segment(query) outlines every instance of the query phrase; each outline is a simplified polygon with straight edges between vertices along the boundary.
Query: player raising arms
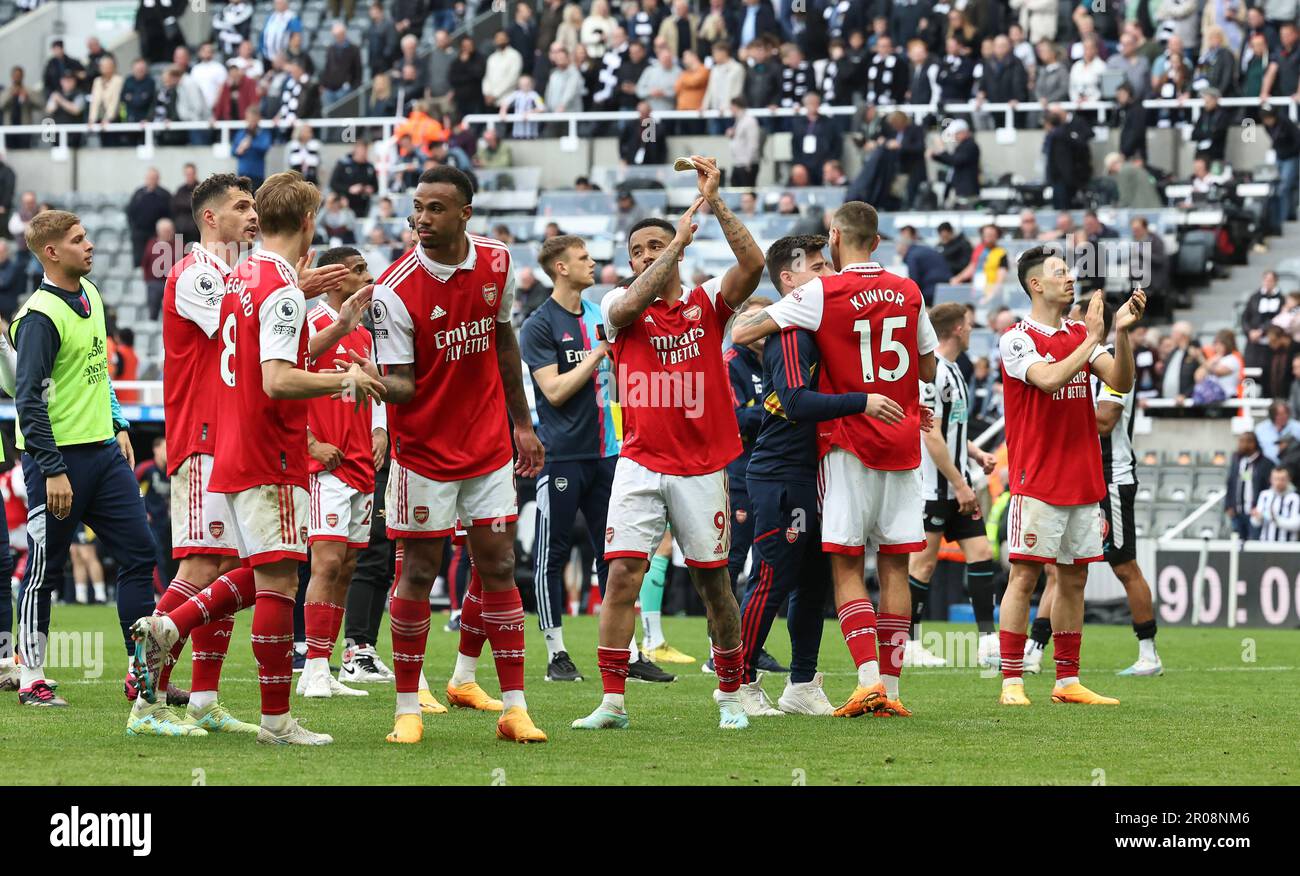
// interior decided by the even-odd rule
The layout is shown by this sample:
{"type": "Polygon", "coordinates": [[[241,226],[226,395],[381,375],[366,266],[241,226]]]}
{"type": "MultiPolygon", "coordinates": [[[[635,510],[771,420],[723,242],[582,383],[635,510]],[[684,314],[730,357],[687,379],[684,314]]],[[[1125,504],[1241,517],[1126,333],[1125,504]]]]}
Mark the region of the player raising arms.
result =
{"type": "MultiPolygon", "coordinates": [[[[329,663],[343,618],[344,602],[360,551],[368,547],[376,473],[387,455],[386,407],[377,404],[359,407],[347,399],[313,398],[308,405],[308,435],[310,508],[308,530],[312,574],[305,597],[304,616],[307,647],[306,662],[298,682],[298,692],[306,697],[365,696],[368,692],[345,686],[329,674],[329,663]]],[[[373,280],[363,256],[352,247],[334,247],[321,255],[319,266],[342,265],[348,270],[341,285],[327,294],[308,314],[308,372],[333,372],[336,360],[349,358],[351,354],[370,360],[373,343],[370,331],[360,323],[370,307],[373,280]]]]}
{"type": "MultiPolygon", "coordinates": [[[[220,345],[216,337],[225,285],[244,247],[252,247],[259,229],[251,179],[230,174],[213,174],[193,191],[192,210],[201,239],[169,272],[164,289],[162,307],[164,402],[169,445],[168,464],[171,487],[172,556],[180,561],[176,575],[159,600],[154,614],[167,615],[213,583],[221,575],[234,575],[234,586],[252,592],[252,570],[239,568],[233,523],[227,516],[224,498],[209,490],[218,423],[220,345]]],[[[171,698],[170,674],[188,638],[193,637],[191,693],[187,713],[189,720],[207,731],[257,733],[257,726],[234,719],[217,700],[221,671],[235,621],[228,612],[205,622],[178,639],[153,685],[171,698]]],[[[137,696],[130,725],[133,734],[183,735],[171,732],[164,712],[137,696]]]]}
{"type": "MultiPolygon", "coordinates": [[[[305,301],[295,266],[308,256],[320,194],[295,171],[271,175],[256,193],[256,206],[263,237],[262,248],[236,268],[228,282],[220,313],[218,407],[225,419],[244,428],[218,429],[209,489],[226,497],[226,519],[231,522],[240,554],[254,569],[253,651],[257,660],[262,699],[262,716],[257,740],[269,744],[322,745],[333,741],[329,735],[310,732],[289,715],[294,597],[298,588],[298,564],[306,559],[308,460],[306,442],[308,398],[342,394],[361,403],[386,391],[369,369],[354,360],[345,370],[312,374],[297,366],[306,360],[305,301]]],[[[183,627],[170,616],[141,618],[133,627],[146,700],[156,696],[155,679],[183,627]]],[[[212,598],[213,590],[234,590],[213,586],[188,601],[176,614],[212,598]]]]}
{"type": "Polygon", "coordinates": [[[1115,705],[1119,700],[1098,695],[1082,685],[1078,676],[1087,564],[1103,559],[1100,502],[1106,494],[1097,424],[1088,380],[1093,373],[1117,392],[1128,393],[1133,385],[1134,361],[1128,331],[1142,315],[1146,297],[1139,289],[1115,318],[1115,354],[1104,351],[1104,295],[1094,292],[1082,323],[1062,318],[1074,300],[1074,284],[1065,261],[1051,247],[1039,246],[1022,253],[1017,267],[1020,284],[1031,300],[1030,315],[1005,333],[999,341],[1003,375],[1011,504],[1008,510],[1010,577],[1001,603],[1000,636],[1003,685],[1000,702],[1005,705],[1029,705],[1021,676],[1030,598],[1044,564],[1057,564],[1057,589],[1051,612],[1057,679],[1052,702],[1115,705]]]}
{"type": "MultiPolygon", "coordinates": [[[[497,667],[504,709],[497,723],[498,738],[524,743],[547,741],[528,715],[524,692],[524,620],[521,598],[514,579],[514,545],[517,501],[512,472],[528,478],[540,472],[545,452],[531,425],[518,343],[510,322],[514,290],[512,260],[504,243],[465,232],[472,213],[473,186],[467,175],[447,165],[424,171],[413,196],[413,220],[419,244],[384,271],[374,289],[372,305],[377,361],[389,367],[383,379],[393,406],[388,415],[394,457],[386,496],[387,529],[402,552],[402,568],[389,606],[397,696],[395,725],[388,742],[419,743],[423,730],[418,692],[430,621],[429,593],[440,567],[444,545],[459,520],[468,526],[468,547],[482,581],[481,622],[497,667]],[[512,461],[511,422],[519,461],[512,461]]],[[[461,655],[447,691],[452,705],[483,707],[488,696],[472,679],[461,676],[461,657],[472,666],[477,659],[461,655]]]]}
{"type": "Polygon", "coordinates": [[[935,305],[928,313],[939,343],[935,381],[921,384],[922,403],[933,411],[935,428],[924,434],[922,444],[922,484],[924,489],[926,548],[910,556],[909,585],[912,595],[912,631],[919,627],[943,536],[960,545],[965,560],[967,584],[979,634],[978,659],[980,665],[995,666],[999,654],[994,615],[994,561],[966,464],[970,458],[988,474],[993,470],[996,460],[969,440],[967,425],[969,407],[967,384],[954,360],[970,346],[970,327],[965,306],[952,302],[935,305]]]}
{"type": "Polygon", "coordinates": [[[741,729],[749,724],[737,694],[743,670],[738,611],[727,570],[730,537],[726,467],[742,449],[721,349],[728,321],[756,287],[763,271],[763,255],[742,223],[727,207],[719,194],[720,173],[715,160],[692,155],[701,196],[681,218],[676,229],[663,219],[645,219],[635,224],[628,233],[628,251],[635,278],[628,287],[610,291],[601,302],[603,324],[613,350],[624,417],[624,442],[615,473],[605,535],[609,576],[600,619],[598,658],[605,694],[596,711],[572,724],[575,729],[625,728],[629,724],[624,702],[637,597],[650,560],[669,522],[709,616],[721,729],[741,729]],[[724,274],[688,291],[681,286],[679,262],[695,231],[694,212],[707,201],[738,262],[724,274]]]}
{"type": "Polygon", "coordinates": [[[823,390],[834,394],[868,393],[864,413],[832,420],[819,427],[823,549],[831,554],[831,572],[841,627],[859,673],[857,689],[835,715],[852,718],[869,713],[908,716],[897,693],[902,654],[910,622],[910,596],[907,579],[908,554],[925,548],[919,475],[921,421],[918,380],[933,381],[937,342],[916,283],[884,271],[871,257],[880,240],[876,210],[863,201],[842,204],[833,217],[829,237],[832,262],[841,274],[813,279],[763,311],[739,318],[732,333],[736,343],[747,343],[792,325],[813,332],[823,360],[823,390]],[[877,617],[866,593],[863,558],[869,542],[876,551],[881,597],[879,660],[877,654],[877,617]]]}

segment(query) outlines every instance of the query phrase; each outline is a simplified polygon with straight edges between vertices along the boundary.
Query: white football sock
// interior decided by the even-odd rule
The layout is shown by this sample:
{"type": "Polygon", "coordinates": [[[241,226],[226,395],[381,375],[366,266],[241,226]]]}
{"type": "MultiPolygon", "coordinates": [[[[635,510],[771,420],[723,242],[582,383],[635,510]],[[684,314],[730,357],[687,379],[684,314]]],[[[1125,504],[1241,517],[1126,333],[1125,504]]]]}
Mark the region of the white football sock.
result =
{"type": "Polygon", "coordinates": [[[603,697],[601,705],[610,710],[618,712],[625,712],[625,698],[624,694],[605,693],[603,697]]]}
{"type": "Polygon", "coordinates": [[[288,728],[292,719],[289,713],[278,715],[272,715],[262,714],[260,722],[261,726],[278,735],[282,735],[288,728]]]}
{"type": "Polygon", "coordinates": [[[1072,677],[1068,677],[1057,679],[1055,686],[1057,688],[1062,688],[1067,687],[1073,684],[1079,683],[1079,679],[1076,675],[1072,677]]]}
{"type": "Polygon", "coordinates": [[[429,691],[430,688],[422,668],[419,675],[419,680],[418,691],[429,691]]]}
{"type": "Polygon", "coordinates": [[[191,691],[188,708],[191,714],[198,714],[217,701],[217,691],[191,691]]]}
{"type": "Polygon", "coordinates": [[[879,665],[877,660],[870,660],[859,666],[857,670],[858,678],[858,686],[863,687],[871,687],[881,682],[881,676],[879,670],[879,665]]]}
{"type": "Polygon", "coordinates": [[[644,636],[643,641],[643,648],[648,651],[662,646],[665,640],[661,629],[661,612],[655,611],[642,611],[641,616],[644,636]]]}
{"type": "Polygon", "coordinates": [[[634,633],[629,648],[629,663],[636,663],[640,658],[640,653],[635,635],[634,633]]]}
{"type": "Polygon", "coordinates": [[[75,596],[75,601],[78,603],[84,603],[88,602],[88,584],[78,582],[74,584],[75,596]]]}
{"type": "Polygon", "coordinates": [[[1003,677],[1003,688],[1014,685],[1023,685],[1023,677],[1003,677]]]}
{"type": "Polygon", "coordinates": [[[889,700],[897,700],[899,696],[899,677],[890,675],[892,676],[883,676],[883,681],[886,691],[886,695],[889,700]]]}
{"type": "Polygon", "coordinates": [[[457,686],[463,684],[476,681],[476,673],[478,658],[465,655],[458,652],[454,670],[450,681],[453,686],[457,686]]]}
{"type": "Polygon", "coordinates": [[[418,693],[410,692],[397,692],[396,707],[395,711],[396,715],[409,714],[419,714],[420,708],[418,697],[418,693]]]}
{"type": "Polygon", "coordinates": [[[328,676],[329,672],[328,658],[307,658],[303,671],[305,677],[309,679],[317,675],[328,676]]]}
{"type": "Polygon", "coordinates": [[[20,666],[20,686],[25,689],[38,681],[44,680],[43,667],[32,667],[25,663],[20,666]]]}
{"type": "Polygon", "coordinates": [[[95,599],[100,602],[107,602],[107,597],[106,586],[104,582],[100,581],[101,582],[92,582],[92,588],[95,599]]]}
{"type": "Polygon", "coordinates": [[[1154,638],[1149,639],[1138,639],[1139,649],[1139,658],[1153,662],[1158,662],[1159,658],[1156,650],[1154,638]]]}
{"type": "Polygon", "coordinates": [[[550,628],[544,629],[543,634],[547,650],[548,657],[548,661],[553,660],[556,654],[562,651],[566,651],[564,643],[562,627],[558,626],[550,628]]]}
{"type": "Polygon", "coordinates": [[[510,690],[502,692],[501,698],[503,706],[503,711],[515,707],[527,709],[524,690],[510,690]]]}

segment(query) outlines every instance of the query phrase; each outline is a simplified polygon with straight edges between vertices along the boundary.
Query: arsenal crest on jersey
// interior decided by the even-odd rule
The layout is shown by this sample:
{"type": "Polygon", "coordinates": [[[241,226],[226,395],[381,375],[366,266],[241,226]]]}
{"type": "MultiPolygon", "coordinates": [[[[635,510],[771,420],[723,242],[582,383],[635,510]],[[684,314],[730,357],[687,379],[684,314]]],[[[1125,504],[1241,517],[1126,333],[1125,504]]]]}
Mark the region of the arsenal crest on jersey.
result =
{"type": "Polygon", "coordinates": [[[221,538],[224,532],[224,523],[220,521],[212,521],[209,525],[209,532],[213,538],[221,538]]]}
{"type": "Polygon", "coordinates": [[[1033,548],[1037,542],[1037,537],[1035,533],[1027,533],[1024,537],[1024,542],[1027,548],[1033,548]]]}
{"type": "Polygon", "coordinates": [[[415,521],[420,524],[426,523],[429,517],[429,509],[425,506],[418,506],[413,509],[413,516],[415,521]]]}
{"type": "Polygon", "coordinates": [[[785,533],[785,538],[789,544],[793,544],[797,541],[799,532],[793,527],[789,527],[785,533]]]}
{"type": "Polygon", "coordinates": [[[686,320],[694,322],[699,320],[702,315],[702,308],[698,305],[691,305],[683,311],[683,315],[686,320]]]}
{"type": "Polygon", "coordinates": [[[333,513],[326,514],[326,522],[328,526],[332,528],[337,526],[339,518],[337,514],[333,513]]]}
{"type": "Polygon", "coordinates": [[[491,307],[496,307],[498,300],[498,288],[496,284],[491,282],[483,285],[482,292],[485,302],[491,307]]]}

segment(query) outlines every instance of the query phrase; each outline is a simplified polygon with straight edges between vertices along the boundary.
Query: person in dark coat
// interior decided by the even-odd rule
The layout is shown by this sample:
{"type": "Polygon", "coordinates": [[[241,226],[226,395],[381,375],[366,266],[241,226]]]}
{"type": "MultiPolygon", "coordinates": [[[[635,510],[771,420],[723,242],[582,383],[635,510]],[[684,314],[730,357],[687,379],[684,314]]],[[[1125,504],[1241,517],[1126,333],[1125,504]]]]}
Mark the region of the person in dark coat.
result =
{"type": "Polygon", "coordinates": [[[1115,118],[1120,129],[1119,151],[1127,160],[1137,156],[1146,161],[1148,117],[1147,112],[1141,101],[1135,98],[1132,86],[1126,82],[1117,87],[1116,100],[1119,105],[1115,118]]]}
{"type": "Polygon", "coordinates": [[[1280,234],[1285,220],[1295,219],[1297,198],[1300,194],[1300,130],[1285,112],[1279,113],[1272,108],[1266,108],[1261,115],[1261,121],[1271,140],[1277,163],[1279,178],[1270,201],[1270,217],[1273,231],[1280,234]]]}
{"type": "Polygon", "coordinates": [[[1045,182],[1052,187],[1052,206],[1059,210],[1067,210],[1071,207],[1076,187],[1074,152],[1074,144],[1064,119],[1059,113],[1049,112],[1044,115],[1044,125],[1046,132],[1043,148],[1045,156],[1045,182]]]}
{"type": "Polygon", "coordinates": [[[808,170],[811,185],[821,185],[823,165],[827,160],[840,157],[842,149],[842,137],[832,118],[820,115],[821,99],[819,93],[811,91],[802,98],[805,114],[792,119],[792,163],[805,166],[808,170]]]}
{"type": "Polygon", "coordinates": [[[955,196],[959,203],[971,201],[978,197],[980,186],[980,150],[975,142],[968,123],[959,119],[950,123],[944,131],[944,140],[953,143],[948,151],[939,152],[932,149],[927,151],[926,156],[948,167],[948,197],[955,196]]]}
{"type": "Polygon", "coordinates": [[[1227,466],[1228,474],[1224,502],[1224,509],[1232,527],[1243,541],[1258,533],[1252,531],[1250,515],[1259,494],[1269,486],[1270,473],[1276,462],[1263,455],[1254,432],[1247,431],[1238,436],[1237,449],[1227,466]]]}
{"type": "Polygon", "coordinates": [[[973,252],[970,242],[962,235],[958,234],[950,223],[944,221],[936,228],[940,243],[938,250],[948,264],[950,271],[950,276],[958,273],[966,267],[970,262],[973,252]]]}
{"type": "Polygon", "coordinates": [[[907,176],[904,208],[910,208],[915,202],[918,189],[927,177],[925,131],[921,126],[914,123],[908,115],[900,111],[895,111],[886,118],[887,135],[881,144],[888,149],[895,150],[898,158],[898,172],[907,176]]]}
{"type": "Polygon", "coordinates": [[[478,52],[473,37],[465,36],[461,38],[457,57],[450,66],[449,77],[458,118],[468,114],[482,113],[485,109],[482,91],[482,81],[486,72],[486,62],[482,55],[478,52]]]}
{"type": "Polygon", "coordinates": [[[918,285],[927,307],[934,304],[935,287],[940,283],[945,283],[952,279],[953,273],[947,259],[936,249],[917,243],[916,229],[911,226],[906,226],[899,231],[897,252],[908,269],[908,277],[918,285]]]}
{"type": "Polygon", "coordinates": [[[1028,75],[1021,61],[1012,53],[1010,40],[1005,35],[999,35],[994,40],[993,56],[984,60],[979,66],[976,87],[978,96],[991,103],[1026,102],[1029,98],[1028,75]]]}
{"type": "Polygon", "coordinates": [[[1201,157],[1212,163],[1225,160],[1227,136],[1235,121],[1235,111],[1220,104],[1221,93],[1215,88],[1205,88],[1201,94],[1205,102],[1204,106],[1193,128],[1192,141],[1196,147],[1196,157],[1201,157]]]}
{"type": "Polygon", "coordinates": [[[972,98],[975,79],[974,73],[975,63],[958,39],[950,36],[947,41],[947,52],[939,63],[937,81],[940,91],[940,102],[968,102],[972,98]]]}
{"type": "Polygon", "coordinates": [[[126,208],[128,224],[131,229],[133,264],[142,264],[146,244],[155,233],[158,220],[171,217],[171,194],[159,185],[159,171],[151,167],[146,171],[145,184],[133,193],[126,208]]]}

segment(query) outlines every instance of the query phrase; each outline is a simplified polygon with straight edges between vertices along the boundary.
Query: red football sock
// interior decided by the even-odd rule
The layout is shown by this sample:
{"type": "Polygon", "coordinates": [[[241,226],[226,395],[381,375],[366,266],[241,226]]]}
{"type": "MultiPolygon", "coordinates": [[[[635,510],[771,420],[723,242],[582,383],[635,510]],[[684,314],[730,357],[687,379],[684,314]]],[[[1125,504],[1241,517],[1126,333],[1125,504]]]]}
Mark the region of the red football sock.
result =
{"type": "MultiPolygon", "coordinates": [[[[154,616],[166,615],[178,608],[199,592],[198,588],[190,582],[176,577],[170,584],[157,603],[154,616]]],[[[185,638],[181,636],[171,650],[170,659],[165,662],[160,672],[157,686],[159,690],[165,691],[169,685],[171,673],[185,646],[185,638]]]]}
{"type": "Polygon", "coordinates": [[[288,713],[293,657],[293,629],[294,597],[271,590],[260,590],[255,592],[255,606],[252,625],[252,648],[258,664],[258,677],[262,701],[261,713],[265,715],[280,715],[288,713]]]}
{"type": "Polygon", "coordinates": [[[482,621],[496,666],[501,691],[524,690],[524,616],[521,597],[516,586],[502,591],[484,591],[482,597],[482,621]]]}
{"type": "Polygon", "coordinates": [[[464,601],[460,618],[460,632],[459,653],[469,657],[476,658],[480,656],[487,638],[486,630],[482,621],[483,597],[482,582],[475,567],[471,565],[471,575],[464,601]]]}
{"type": "Polygon", "coordinates": [[[838,614],[843,635],[855,665],[860,666],[877,659],[876,613],[868,598],[850,600],[840,607],[838,614]]]}
{"type": "Polygon", "coordinates": [[[906,643],[908,639],[911,622],[910,617],[896,614],[881,613],[877,620],[880,669],[881,675],[901,677],[902,661],[906,643]]]}
{"type": "Polygon", "coordinates": [[[390,624],[397,693],[418,693],[420,675],[427,643],[431,612],[427,599],[405,599],[394,596],[390,603],[390,624]]]}
{"type": "Polygon", "coordinates": [[[1023,679],[1023,668],[1024,646],[1028,637],[1025,633],[1003,629],[1000,633],[1001,668],[1004,679],[1014,678],[1023,679]]]}
{"type": "Polygon", "coordinates": [[[597,653],[598,659],[598,668],[601,673],[604,693],[621,695],[625,693],[630,657],[630,649],[625,649],[598,647],[597,653]]]}
{"type": "Polygon", "coordinates": [[[304,606],[304,617],[308,659],[321,658],[327,659],[331,656],[343,620],[344,608],[337,604],[322,602],[307,602],[304,606]]]}
{"type": "Polygon", "coordinates": [[[230,643],[234,622],[234,617],[229,615],[221,619],[197,628],[192,632],[191,639],[192,678],[191,683],[192,691],[217,691],[223,665],[230,643]]]}
{"type": "Polygon", "coordinates": [[[713,644],[711,651],[714,667],[718,682],[718,689],[726,694],[737,691],[740,685],[744,670],[744,649],[742,644],[733,648],[724,650],[713,644]]]}
{"type": "Polygon", "coordinates": [[[223,575],[210,585],[167,615],[177,627],[181,639],[185,639],[198,627],[226,617],[244,609],[253,607],[256,593],[253,570],[249,568],[239,568],[223,575]]]}
{"type": "Polygon", "coordinates": [[[1053,633],[1053,646],[1057,680],[1079,676],[1080,653],[1082,631],[1058,631],[1053,633]]]}

